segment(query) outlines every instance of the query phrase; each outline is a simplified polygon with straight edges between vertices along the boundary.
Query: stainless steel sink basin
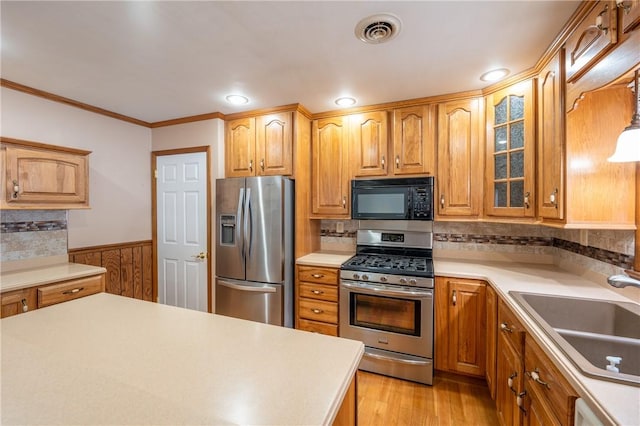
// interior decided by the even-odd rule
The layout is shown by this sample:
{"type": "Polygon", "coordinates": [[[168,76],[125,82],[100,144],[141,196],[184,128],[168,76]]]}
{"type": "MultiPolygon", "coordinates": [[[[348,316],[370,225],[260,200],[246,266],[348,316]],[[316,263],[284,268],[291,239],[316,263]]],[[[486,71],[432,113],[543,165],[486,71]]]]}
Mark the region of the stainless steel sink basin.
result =
{"type": "Polygon", "coordinates": [[[583,373],[593,377],[640,386],[640,305],[629,302],[622,302],[519,292],[509,292],[513,297],[551,338],[583,373]],[[616,365],[620,372],[608,371],[605,367],[611,363],[606,357],[620,357],[621,361],[616,365]]]}

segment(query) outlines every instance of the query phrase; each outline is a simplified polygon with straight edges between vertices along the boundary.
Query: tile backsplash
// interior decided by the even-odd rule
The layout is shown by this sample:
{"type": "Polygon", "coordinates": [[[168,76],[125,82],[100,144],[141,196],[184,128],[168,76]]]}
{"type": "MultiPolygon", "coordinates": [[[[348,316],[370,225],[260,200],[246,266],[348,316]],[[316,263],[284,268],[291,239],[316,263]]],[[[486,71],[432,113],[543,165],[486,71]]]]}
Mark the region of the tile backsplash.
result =
{"type": "Polygon", "coordinates": [[[1,210],[0,215],[0,261],[4,262],[62,255],[66,255],[68,246],[67,221],[67,210],[1,210]]]}
{"type": "MultiPolygon", "coordinates": [[[[570,260],[583,266],[600,272],[611,273],[620,268],[632,268],[634,252],[634,231],[606,230],[569,230],[538,225],[511,224],[484,222],[434,222],[434,251],[486,251],[520,254],[534,254],[545,255],[563,260],[570,260]]],[[[323,250],[354,251],[356,233],[358,226],[358,220],[347,220],[343,221],[323,220],[321,224],[321,246],[323,250]],[[344,228],[344,232],[336,232],[339,224],[344,228]]]]}

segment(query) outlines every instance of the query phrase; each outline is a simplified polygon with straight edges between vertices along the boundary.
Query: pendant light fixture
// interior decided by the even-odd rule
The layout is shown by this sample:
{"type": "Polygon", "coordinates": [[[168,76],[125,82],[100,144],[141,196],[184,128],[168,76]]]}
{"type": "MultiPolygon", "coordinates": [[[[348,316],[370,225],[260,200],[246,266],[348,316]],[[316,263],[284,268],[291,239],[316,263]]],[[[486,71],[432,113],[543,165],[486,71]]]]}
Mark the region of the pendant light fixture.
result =
{"type": "Polygon", "coordinates": [[[630,124],[619,136],[617,140],[617,144],[615,152],[612,156],[608,158],[608,161],[613,162],[631,162],[640,161],[640,94],[639,92],[640,84],[639,80],[640,76],[640,68],[634,72],[634,87],[636,100],[635,105],[635,111],[630,124]]]}

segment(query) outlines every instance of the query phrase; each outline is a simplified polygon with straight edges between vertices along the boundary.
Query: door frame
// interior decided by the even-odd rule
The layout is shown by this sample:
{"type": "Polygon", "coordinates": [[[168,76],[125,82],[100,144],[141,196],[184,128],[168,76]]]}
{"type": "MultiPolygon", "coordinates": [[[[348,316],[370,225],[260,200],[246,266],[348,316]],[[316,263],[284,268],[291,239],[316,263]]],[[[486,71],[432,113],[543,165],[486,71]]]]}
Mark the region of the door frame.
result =
{"type": "Polygon", "coordinates": [[[157,157],[162,156],[206,152],[206,176],[207,181],[206,190],[206,234],[208,259],[207,266],[207,311],[212,314],[212,292],[211,273],[212,269],[211,242],[211,220],[212,216],[211,199],[211,154],[210,146],[200,146],[196,147],[181,148],[165,150],[151,151],[151,179],[152,221],[152,233],[153,267],[152,300],[157,303],[158,299],[158,277],[157,270],[158,266],[157,217],[157,185],[156,181],[157,177],[157,157]]]}

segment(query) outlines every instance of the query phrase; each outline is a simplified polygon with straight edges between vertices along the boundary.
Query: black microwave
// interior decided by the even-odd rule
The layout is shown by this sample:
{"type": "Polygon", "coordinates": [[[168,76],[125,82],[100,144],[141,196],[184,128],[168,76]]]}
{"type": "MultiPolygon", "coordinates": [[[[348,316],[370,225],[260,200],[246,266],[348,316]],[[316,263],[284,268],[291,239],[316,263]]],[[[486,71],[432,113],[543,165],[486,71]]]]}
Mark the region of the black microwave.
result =
{"type": "Polygon", "coordinates": [[[433,195],[434,177],[421,177],[415,178],[370,179],[362,180],[351,180],[351,204],[352,219],[401,220],[422,220],[429,221],[433,220],[433,195]]]}

